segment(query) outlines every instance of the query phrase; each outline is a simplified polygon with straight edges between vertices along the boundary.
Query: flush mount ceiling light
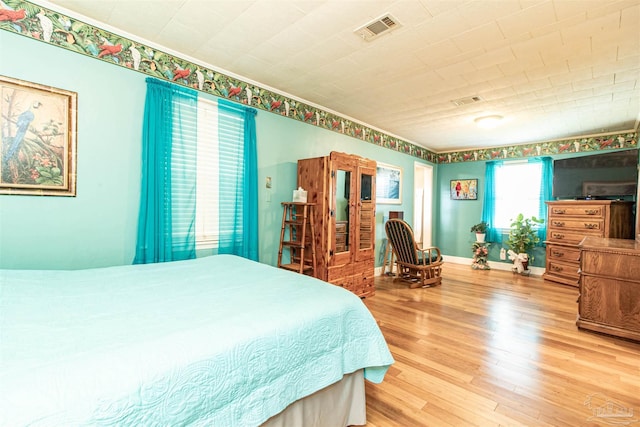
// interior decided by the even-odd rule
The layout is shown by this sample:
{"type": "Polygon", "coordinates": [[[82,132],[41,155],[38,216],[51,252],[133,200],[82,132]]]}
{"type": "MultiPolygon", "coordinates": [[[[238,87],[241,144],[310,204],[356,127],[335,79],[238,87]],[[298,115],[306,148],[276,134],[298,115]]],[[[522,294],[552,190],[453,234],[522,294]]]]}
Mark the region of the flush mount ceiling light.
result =
{"type": "Polygon", "coordinates": [[[482,128],[489,129],[494,128],[499,125],[499,123],[503,120],[503,116],[497,115],[489,115],[485,116],[479,117],[474,120],[477,125],[482,128]]]}

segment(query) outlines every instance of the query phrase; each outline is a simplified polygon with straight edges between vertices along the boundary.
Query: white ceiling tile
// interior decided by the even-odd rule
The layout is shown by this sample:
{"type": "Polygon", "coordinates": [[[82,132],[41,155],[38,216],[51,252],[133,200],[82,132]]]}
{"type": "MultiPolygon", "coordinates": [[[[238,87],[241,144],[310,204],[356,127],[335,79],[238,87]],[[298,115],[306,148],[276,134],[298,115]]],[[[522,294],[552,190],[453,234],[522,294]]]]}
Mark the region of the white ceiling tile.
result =
{"type": "Polygon", "coordinates": [[[194,58],[198,61],[273,88],[356,119],[437,152],[487,145],[505,145],[582,135],[604,127],[611,131],[626,130],[638,122],[640,114],[640,0],[199,0],[99,0],[54,0],[55,3],[105,24],[194,58]],[[403,26],[369,43],[352,33],[356,28],[389,11],[403,26]],[[501,129],[479,134],[472,120],[484,111],[496,111],[508,118],[501,129]],[[481,95],[485,101],[456,109],[450,100],[473,95],[481,95]]]}
{"type": "Polygon", "coordinates": [[[636,3],[635,5],[621,10],[621,15],[620,28],[628,28],[632,30],[637,29],[640,24],[640,3],[636,3]]]}
{"type": "Polygon", "coordinates": [[[591,68],[601,66],[608,63],[615,63],[617,59],[617,51],[609,49],[604,50],[606,51],[593,51],[591,55],[579,56],[567,58],[567,62],[570,70],[573,71],[587,67],[591,68]]]}
{"type": "Polygon", "coordinates": [[[446,57],[460,53],[460,49],[450,39],[446,39],[436,43],[427,45],[413,52],[413,54],[423,62],[431,67],[434,67],[441,63],[443,57],[446,57]]]}
{"type": "Polygon", "coordinates": [[[455,76],[460,76],[477,70],[473,64],[469,61],[465,61],[442,67],[435,68],[435,72],[439,74],[443,79],[449,79],[455,76]]]}
{"type": "Polygon", "coordinates": [[[458,13],[472,26],[478,26],[493,21],[497,21],[506,16],[509,16],[520,12],[522,8],[518,1],[488,0],[490,1],[474,1],[467,3],[462,7],[458,9],[458,13]]]}
{"type": "Polygon", "coordinates": [[[469,0],[419,0],[431,15],[435,17],[436,16],[450,11],[469,3],[469,0]]]}
{"type": "Polygon", "coordinates": [[[602,4],[602,0],[582,0],[578,1],[556,0],[553,3],[557,19],[561,21],[570,18],[580,15],[584,16],[586,19],[587,11],[591,8],[596,7],[602,4]]]}
{"type": "Polygon", "coordinates": [[[615,83],[617,84],[622,82],[631,81],[636,81],[640,80],[640,70],[636,68],[636,70],[616,72],[615,75],[615,83]]]}
{"type": "Polygon", "coordinates": [[[185,53],[192,56],[195,50],[205,42],[210,37],[198,28],[187,26],[176,22],[169,26],[165,26],[155,37],[158,43],[165,46],[169,46],[176,51],[185,53]]]}
{"type": "Polygon", "coordinates": [[[556,46],[562,44],[562,39],[559,32],[551,33],[527,40],[517,42],[511,45],[512,50],[517,58],[521,60],[533,57],[538,56],[540,52],[545,50],[552,46],[556,46]]]}
{"type": "Polygon", "coordinates": [[[461,15],[453,10],[436,16],[416,26],[414,30],[417,38],[424,41],[425,44],[433,44],[446,39],[452,38],[469,30],[471,24],[467,22],[461,15]]]}
{"type": "Polygon", "coordinates": [[[594,89],[599,87],[613,85],[615,76],[612,74],[610,74],[587,80],[573,81],[572,85],[575,91],[585,90],[590,89],[594,89]]]}
{"type": "Polygon", "coordinates": [[[221,31],[234,20],[236,19],[238,15],[248,8],[252,2],[248,1],[228,2],[211,2],[194,0],[190,0],[185,2],[171,15],[171,21],[205,31],[211,36],[221,31]],[[221,6],[223,9],[223,13],[218,13],[221,6]],[[233,9],[229,6],[233,6],[233,9]]]}
{"type": "Polygon", "coordinates": [[[80,14],[103,22],[107,22],[107,19],[118,5],[114,2],[89,2],[81,0],[51,0],[51,4],[56,4],[80,14]]]}
{"type": "Polygon", "coordinates": [[[546,64],[542,67],[538,68],[534,68],[526,70],[525,73],[530,80],[547,79],[553,76],[561,75],[569,73],[569,69],[566,61],[557,61],[557,62],[546,64]]]}
{"type": "Polygon", "coordinates": [[[599,1],[595,4],[592,4],[591,1],[588,2],[591,7],[587,10],[587,16],[589,19],[596,18],[602,16],[625,9],[629,7],[634,7],[638,5],[638,0],[604,0],[603,1],[599,1]]]}
{"type": "Polygon", "coordinates": [[[461,75],[469,84],[476,84],[481,83],[492,80],[498,79],[504,76],[503,72],[496,65],[487,67],[467,73],[461,75]]]}
{"type": "Polygon", "coordinates": [[[387,11],[403,25],[412,26],[423,22],[433,17],[425,7],[423,4],[415,0],[399,0],[388,6],[387,11]]]}
{"type": "Polygon", "coordinates": [[[544,66],[544,63],[539,53],[535,53],[526,57],[505,63],[498,64],[498,67],[501,69],[505,76],[519,75],[528,70],[538,68],[544,66]]]}
{"type": "Polygon", "coordinates": [[[637,56],[640,51],[640,35],[638,38],[632,37],[625,38],[618,42],[618,59],[621,59],[629,57],[633,57],[637,56]]]}
{"type": "Polygon", "coordinates": [[[594,76],[591,68],[587,67],[584,67],[577,70],[573,70],[568,73],[559,74],[551,76],[549,76],[550,81],[552,82],[553,86],[559,86],[570,85],[572,82],[584,80],[590,80],[597,76],[594,76]]]}
{"type": "Polygon", "coordinates": [[[542,25],[532,29],[530,33],[532,37],[536,37],[559,31],[564,28],[570,27],[581,23],[585,22],[587,18],[585,14],[580,14],[561,20],[550,22],[545,25],[542,25]]]}
{"type": "Polygon", "coordinates": [[[636,86],[636,80],[628,80],[630,81],[625,81],[618,84],[614,84],[606,86],[594,87],[593,90],[594,95],[603,95],[609,93],[622,92],[635,90],[636,86]]]}
{"type": "Polygon", "coordinates": [[[535,80],[527,83],[518,85],[514,85],[514,90],[520,95],[531,94],[535,95],[535,91],[551,87],[550,79],[544,79],[535,80]]]}
{"type": "Polygon", "coordinates": [[[563,40],[568,43],[575,39],[580,39],[587,38],[606,32],[620,29],[620,12],[618,11],[597,18],[589,19],[581,23],[572,26],[566,27],[560,30],[563,40]]]}
{"type": "Polygon", "coordinates": [[[148,1],[136,1],[121,2],[112,12],[107,23],[118,28],[124,28],[131,27],[135,28],[134,34],[139,34],[146,38],[152,39],[158,35],[167,26],[179,9],[182,2],[172,1],[159,1],[156,7],[149,7],[148,1]],[[144,20],[139,19],[144,16],[144,20]]]}
{"type": "Polygon", "coordinates": [[[475,67],[480,68],[485,68],[491,66],[508,63],[516,60],[512,50],[508,47],[502,47],[500,48],[491,50],[480,55],[470,59],[470,61],[475,67]]]}
{"type": "Polygon", "coordinates": [[[573,40],[573,41],[548,47],[540,51],[540,54],[545,64],[556,62],[579,56],[579,57],[583,56],[590,55],[592,51],[591,39],[586,38],[579,40],[573,40]]]}
{"type": "Polygon", "coordinates": [[[497,20],[497,24],[506,38],[513,38],[522,34],[532,32],[537,28],[546,26],[556,21],[556,17],[554,7],[552,2],[548,1],[527,8],[523,10],[507,15],[497,20]]]}
{"type": "Polygon", "coordinates": [[[482,49],[489,50],[500,44],[505,38],[505,37],[498,26],[494,21],[483,25],[475,27],[457,36],[451,37],[452,40],[459,48],[463,52],[482,49]]]}

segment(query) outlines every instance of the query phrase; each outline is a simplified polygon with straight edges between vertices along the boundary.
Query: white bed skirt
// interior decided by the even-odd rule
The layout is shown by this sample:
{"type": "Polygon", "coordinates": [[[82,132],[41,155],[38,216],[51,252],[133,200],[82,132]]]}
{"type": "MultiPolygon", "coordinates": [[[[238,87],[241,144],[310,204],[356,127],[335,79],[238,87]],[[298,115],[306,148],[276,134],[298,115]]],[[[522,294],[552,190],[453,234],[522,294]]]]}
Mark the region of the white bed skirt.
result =
{"type": "Polygon", "coordinates": [[[291,404],[283,411],[267,420],[261,427],[283,427],[294,426],[317,427],[344,427],[352,425],[366,425],[366,407],[364,377],[363,370],[359,370],[351,374],[343,376],[342,380],[291,404]]]}

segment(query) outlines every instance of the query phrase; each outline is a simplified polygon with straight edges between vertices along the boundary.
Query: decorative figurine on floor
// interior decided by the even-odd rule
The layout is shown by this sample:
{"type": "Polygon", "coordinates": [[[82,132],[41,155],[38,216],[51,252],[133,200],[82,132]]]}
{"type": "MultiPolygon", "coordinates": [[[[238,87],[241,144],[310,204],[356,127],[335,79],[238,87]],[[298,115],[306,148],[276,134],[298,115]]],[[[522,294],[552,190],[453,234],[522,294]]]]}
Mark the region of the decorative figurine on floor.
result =
{"type": "Polygon", "coordinates": [[[474,242],[472,246],[473,256],[472,269],[489,270],[490,268],[487,260],[488,256],[488,248],[486,242],[474,242]]]}
{"type": "Polygon", "coordinates": [[[529,261],[527,253],[522,253],[516,254],[513,250],[509,250],[508,252],[509,259],[513,261],[513,266],[512,271],[519,274],[524,275],[529,275],[530,271],[528,269],[528,261],[529,261]]]}

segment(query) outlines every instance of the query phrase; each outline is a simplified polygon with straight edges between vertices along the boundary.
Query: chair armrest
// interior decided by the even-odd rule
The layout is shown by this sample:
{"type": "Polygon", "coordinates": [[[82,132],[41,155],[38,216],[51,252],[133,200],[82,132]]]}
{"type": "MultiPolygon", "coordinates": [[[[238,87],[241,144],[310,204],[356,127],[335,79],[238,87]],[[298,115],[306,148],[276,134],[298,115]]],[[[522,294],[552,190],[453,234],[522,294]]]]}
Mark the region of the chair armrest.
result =
{"type": "Polygon", "coordinates": [[[439,247],[427,247],[429,248],[419,249],[417,250],[422,253],[421,259],[423,265],[433,264],[442,261],[442,256],[439,247]],[[429,262],[426,261],[429,260],[429,262]]]}

